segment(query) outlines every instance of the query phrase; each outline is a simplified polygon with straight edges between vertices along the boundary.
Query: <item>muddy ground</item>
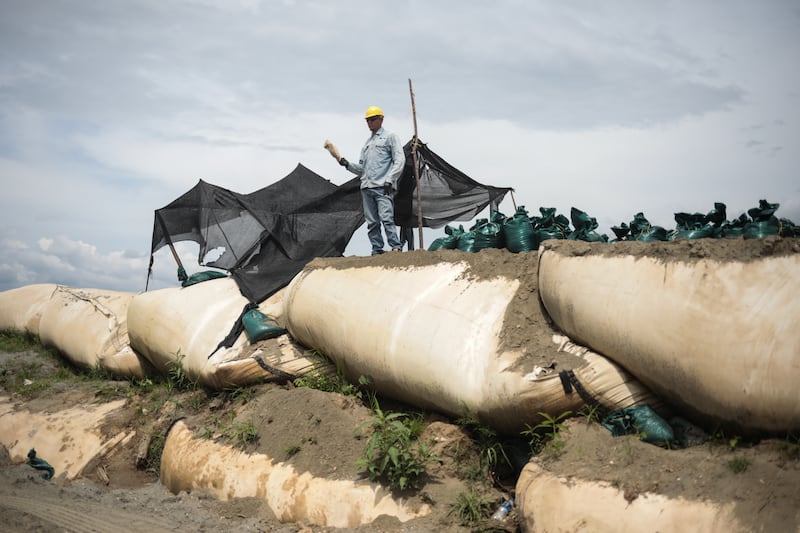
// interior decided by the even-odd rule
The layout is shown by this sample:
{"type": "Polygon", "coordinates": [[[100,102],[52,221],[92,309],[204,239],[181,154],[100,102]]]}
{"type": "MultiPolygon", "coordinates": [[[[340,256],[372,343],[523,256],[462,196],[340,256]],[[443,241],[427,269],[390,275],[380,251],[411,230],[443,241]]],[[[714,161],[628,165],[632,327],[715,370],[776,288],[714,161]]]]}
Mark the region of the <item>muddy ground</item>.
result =
{"type": "MultiPolygon", "coordinates": [[[[63,360],[28,349],[0,353],[2,376],[0,395],[10,397],[18,408],[42,411],[126,398],[126,406],[105,429],[110,433],[134,429],[138,436],[70,482],[58,476],[47,482],[30,466],[0,450],[0,519],[4,531],[227,531],[307,532],[346,531],[303,523],[281,524],[263,502],[252,498],[220,501],[200,493],[171,494],[158,481],[158,465],[152,456],[142,462],[141,447],[149,442],[151,452],[172,421],[183,416],[199,436],[225,441],[227,429],[244,420],[258,429],[258,439],[242,444],[243,451],[263,453],[318,476],[337,479],[364,479],[365,473],[355,465],[363,452],[366,436],[356,429],[373,416],[362,397],[295,386],[290,382],[274,382],[220,394],[190,387],[182,389],[156,384],[152,387],[106,378],[76,376],[63,360]],[[46,381],[49,386],[30,392],[16,380],[24,368],[39,365],[35,379],[46,381]]],[[[800,445],[795,435],[747,441],[708,430],[702,443],[683,449],[667,449],[640,441],[634,436],[613,438],[609,431],[585,414],[567,420],[559,446],[548,446],[532,459],[565,479],[602,480],[617,488],[631,501],[650,491],[677,498],[735,504],[735,513],[755,531],[796,531],[800,501],[800,445]]],[[[431,515],[404,523],[387,517],[348,532],[519,531],[514,512],[503,523],[486,520],[466,524],[459,516],[457,503],[467,494],[486,504],[487,515],[514,490],[515,474],[531,451],[525,438],[501,440],[508,448],[512,466],[484,470],[481,445],[469,426],[434,413],[421,413],[425,420],[422,438],[432,443],[438,461],[430,463],[424,485],[409,497],[431,505],[431,515]]],[[[512,254],[495,250],[471,254],[453,251],[388,254],[374,258],[348,258],[321,261],[310,266],[367,261],[395,266],[467,256],[473,276],[492,276],[498,273],[519,275],[523,281],[518,297],[506,316],[511,334],[503,342],[525,347],[531,356],[548,362],[558,356],[549,340],[554,329],[538,304],[535,282],[535,254],[512,254]]],[[[686,260],[701,257],[753,259],[764,255],[799,253],[798,240],[772,238],[754,241],[714,240],[657,243],[649,252],[686,260]]],[[[617,251],[638,254],[650,243],[605,244],[604,254],[619,244],[617,251]]],[[[580,253],[598,249],[584,243],[557,243],[580,253]]],[[[383,408],[411,412],[415,408],[381,399],[383,408]]]]}

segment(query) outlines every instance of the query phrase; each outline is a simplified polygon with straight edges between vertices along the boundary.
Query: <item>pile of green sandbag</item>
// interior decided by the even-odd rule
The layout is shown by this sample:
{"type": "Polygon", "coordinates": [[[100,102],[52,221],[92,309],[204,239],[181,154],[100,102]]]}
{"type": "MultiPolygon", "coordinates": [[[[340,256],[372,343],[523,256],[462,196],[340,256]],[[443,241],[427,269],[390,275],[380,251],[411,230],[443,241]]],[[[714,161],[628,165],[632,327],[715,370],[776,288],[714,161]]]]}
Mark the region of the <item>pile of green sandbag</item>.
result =
{"type": "MultiPolygon", "coordinates": [[[[497,211],[492,211],[490,219],[477,219],[474,225],[466,231],[463,226],[445,226],[445,236],[435,239],[428,250],[451,249],[473,252],[488,248],[504,248],[514,253],[538,250],[541,242],[551,239],[581,240],[591,242],[609,242],[608,235],[597,233],[598,224],[595,218],[573,207],[569,219],[554,208],[539,207],[540,216],[530,216],[524,206],[518,206],[514,215],[508,217],[497,211]]],[[[669,241],[683,239],[716,238],[735,238],[754,239],[775,235],[785,237],[800,237],[800,227],[788,219],[775,217],[779,204],[761,200],[758,206],[732,220],[727,220],[726,205],[718,202],[714,204],[714,209],[705,214],[679,212],[674,214],[676,227],[671,230],[650,223],[641,211],[628,224],[622,223],[611,228],[616,238],[610,242],[627,241],[669,241]]]]}
{"type": "Polygon", "coordinates": [[[611,228],[616,236],[616,241],[667,241],[683,239],[716,238],[737,238],[742,237],[746,239],[762,238],[773,235],[785,237],[800,237],[800,228],[790,220],[774,216],[780,204],[760,200],[759,206],[748,210],[747,214],[743,214],[731,221],[727,220],[726,205],[718,202],[714,204],[714,209],[705,214],[680,212],[674,214],[676,225],[675,229],[668,231],[663,227],[651,225],[641,212],[636,214],[628,226],[624,223],[611,228]]]}
{"type": "Polygon", "coordinates": [[[540,216],[530,216],[524,206],[519,206],[513,216],[508,217],[497,211],[492,212],[490,219],[477,219],[474,225],[466,232],[462,225],[457,228],[450,226],[445,227],[446,236],[436,239],[427,250],[431,251],[442,249],[457,249],[462,251],[475,252],[488,248],[504,248],[515,253],[537,250],[541,242],[550,239],[561,239],[608,242],[608,237],[595,231],[598,226],[596,219],[575,208],[571,209],[571,222],[566,216],[556,213],[556,209],[540,207],[540,216]]]}

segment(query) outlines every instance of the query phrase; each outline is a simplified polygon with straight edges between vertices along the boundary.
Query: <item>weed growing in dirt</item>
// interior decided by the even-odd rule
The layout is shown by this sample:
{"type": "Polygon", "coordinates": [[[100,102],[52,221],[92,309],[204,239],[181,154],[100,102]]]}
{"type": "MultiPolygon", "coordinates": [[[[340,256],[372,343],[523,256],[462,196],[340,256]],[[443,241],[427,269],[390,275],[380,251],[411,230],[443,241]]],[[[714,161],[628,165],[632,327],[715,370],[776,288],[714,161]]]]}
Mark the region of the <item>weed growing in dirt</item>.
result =
{"type": "Polygon", "coordinates": [[[731,459],[726,463],[728,467],[733,473],[738,474],[745,472],[748,469],[752,462],[750,458],[742,456],[738,456],[731,459]]]}
{"type": "Polygon", "coordinates": [[[351,384],[345,377],[341,368],[337,366],[337,373],[334,375],[318,370],[312,371],[293,381],[294,385],[298,387],[306,387],[326,392],[338,393],[347,396],[353,396],[363,401],[367,401],[371,402],[374,398],[374,394],[366,388],[372,383],[372,379],[367,376],[360,376],[358,385],[351,384]]]}
{"type": "Polygon", "coordinates": [[[356,462],[357,467],[366,469],[371,481],[385,481],[393,489],[419,489],[428,462],[440,460],[430,452],[425,443],[418,440],[422,427],[422,421],[405,413],[385,413],[379,406],[377,401],[373,401],[375,417],[359,426],[355,431],[360,432],[367,428],[372,430],[365,447],[362,458],[356,462]]]}
{"type": "Polygon", "coordinates": [[[138,392],[143,393],[147,393],[151,391],[156,387],[156,383],[149,377],[145,377],[143,378],[133,378],[130,382],[133,389],[138,392]]]}
{"type": "Polygon", "coordinates": [[[233,424],[224,428],[223,431],[224,436],[235,446],[241,449],[245,449],[249,444],[253,444],[257,442],[259,437],[259,433],[258,429],[252,421],[246,421],[233,424]]]}
{"type": "Polygon", "coordinates": [[[785,440],[779,442],[779,448],[782,458],[788,461],[795,461],[800,460],[800,437],[796,437],[790,434],[788,434],[785,440]]]}
{"type": "Polygon", "coordinates": [[[197,386],[197,381],[190,378],[183,366],[183,360],[185,359],[185,355],[179,349],[173,354],[176,358],[168,363],[168,385],[169,387],[179,391],[185,391],[196,390],[197,386]]]}
{"type": "Polygon", "coordinates": [[[299,445],[296,445],[285,448],[283,451],[287,458],[289,458],[295,455],[301,451],[301,447],[299,445]]]}
{"type": "Polygon", "coordinates": [[[12,353],[20,352],[32,349],[40,352],[46,349],[32,336],[21,332],[8,330],[2,330],[0,333],[0,351],[12,353]]]}
{"type": "Polygon", "coordinates": [[[493,503],[476,492],[474,487],[470,487],[469,492],[462,492],[458,494],[454,503],[450,504],[448,515],[455,515],[463,526],[478,526],[492,511],[493,507],[493,503]]]}
{"type": "Polygon", "coordinates": [[[165,432],[161,431],[152,433],[149,443],[144,467],[146,471],[156,476],[160,475],[160,466],[161,458],[166,438],[165,432]]]}
{"type": "Polygon", "coordinates": [[[492,476],[498,467],[510,467],[510,462],[504,446],[497,433],[493,428],[480,423],[474,415],[468,413],[467,415],[457,419],[455,423],[465,429],[479,450],[479,459],[478,472],[474,472],[485,479],[492,476]]]}
{"type": "Polygon", "coordinates": [[[250,387],[242,386],[237,386],[239,387],[229,388],[224,390],[225,396],[232,401],[239,401],[243,404],[247,403],[255,396],[256,392],[254,388],[250,387]]]}
{"type": "Polygon", "coordinates": [[[562,453],[565,444],[560,432],[566,428],[562,421],[571,415],[572,411],[566,411],[554,417],[547,413],[541,412],[537,413],[544,419],[534,426],[526,425],[526,429],[521,432],[522,435],[527,437],[530,449],[533,455],[537,455],[544,452],[551,456],[556,457],[562,453]]]}
{"type": "Polygon", "coordinates": [[[121,390],[118,383],[108,383],[114,381],[111,373],[98,366],[91,368],[76,367],[62,357],[57,350],[45,346],[35,337],[18,331],[0,330],[0,351],[12,354],[22,354],[22,357],[12,357],[5,359],[0,372],[0,386],[27,398],[35,397],[42,391],[48,390],[55,383],[79,384],[88,382],[99,383],[96,393],[98,398],[120,396],[121,390]],[[39,359],[31,359],[31,354],[39,359]]]}
{"type": "Polygon", "coordinates": [[[593,405],[585,404],[576,414],[580,416],[584,417],[587,427],[593,423],[600,423],[603,417],[603,413],[604,409],[602,407],[598,402],[593,405]]]}
{"type": "Polygon", "coordinates": [[[208,397],[204,391],[196,391],[189,397],[188,404],[189,408],[197,411],[201,409],[207,405],[208,401],[208,397]]]}

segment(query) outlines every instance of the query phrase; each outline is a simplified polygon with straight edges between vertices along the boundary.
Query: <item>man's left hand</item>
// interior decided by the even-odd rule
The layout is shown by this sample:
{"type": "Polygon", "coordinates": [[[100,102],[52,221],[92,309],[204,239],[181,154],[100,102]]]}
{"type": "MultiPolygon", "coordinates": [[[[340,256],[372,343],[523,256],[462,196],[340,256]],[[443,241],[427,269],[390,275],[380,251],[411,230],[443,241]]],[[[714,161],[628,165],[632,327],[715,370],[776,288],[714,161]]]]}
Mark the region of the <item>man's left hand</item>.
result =
{"type": "Polygon", "coordinates": [[[390,195],[390,196],[394,194],[394,189],[391,183],[390,182],[386,182],[383,186],[383,191],[385,195],[390,195]]]}

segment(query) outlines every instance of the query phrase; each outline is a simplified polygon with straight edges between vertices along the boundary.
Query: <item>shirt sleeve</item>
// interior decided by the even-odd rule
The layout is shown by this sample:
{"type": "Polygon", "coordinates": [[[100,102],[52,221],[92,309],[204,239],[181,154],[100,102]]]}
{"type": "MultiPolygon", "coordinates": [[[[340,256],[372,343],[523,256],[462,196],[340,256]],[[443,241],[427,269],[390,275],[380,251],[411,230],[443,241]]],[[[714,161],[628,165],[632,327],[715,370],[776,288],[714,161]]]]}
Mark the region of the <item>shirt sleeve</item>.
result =
{"type": "Polygon", "coordinates": [[[392,165],[387,173],[386,181],[392,184],[396,190],[399,177],[401,176],[405,163],[405,157],[403,149],[398,136],[393,132],[390,137],[392,148],[392,159],[393,161],[392,165]]]}
{"type": "Polygon", "coordinates": [[[350,161],[346,169],[356,175],[360,177],[364,172],[365,167],[364,164],[364,157],[365,147],[363,147],[360,153],[359,160],[358,162],[354,162],[350,161]]]}

